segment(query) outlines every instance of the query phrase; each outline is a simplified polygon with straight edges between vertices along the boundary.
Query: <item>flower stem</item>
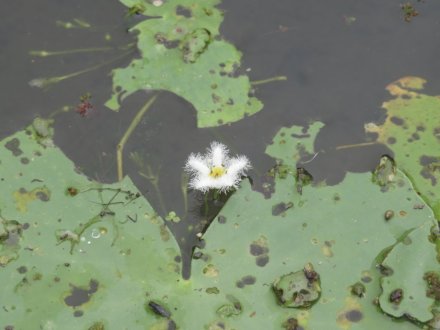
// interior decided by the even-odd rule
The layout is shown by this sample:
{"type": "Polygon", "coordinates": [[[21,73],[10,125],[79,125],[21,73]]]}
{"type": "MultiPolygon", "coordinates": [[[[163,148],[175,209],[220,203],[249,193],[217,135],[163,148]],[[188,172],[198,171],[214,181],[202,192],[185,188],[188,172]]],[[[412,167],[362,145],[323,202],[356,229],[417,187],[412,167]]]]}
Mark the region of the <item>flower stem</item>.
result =
{"type": "Polygon", "coordinates": [[[118,179],[120,182],[123,178],[123,151],[124,147],[132,133],[139,123],[145,113],[155,101],[158,95],[154,95],[139,111],[134,118],[120,141],[117,146],[117,169],[118,179]]]}
{"type": "Polygon", "coordinates": [[[287,80],[287,77],[285,76],[275,76],[277,77],[273,77],[261,80],[253,81],[251,81],[251,85],[254,86],[268,83],[276,81],[283,81],[287,80]]]}
{"type": "Polygon", "coordinates": [[[213,192],[213,200],[219,200],[220,194],[219,190],[218,189],[214,189],[213,192]]]}
{"type": "Polygon", "coordinates": [[[209,192],[208,192],[204,194],[204,216],[207,217],[209,212],[209,192]]]}
{"type": "Polygon", "coordinates": [[[182,173],[181,178],[181,189],[184,202],[184,217],[186,218],[188,211],[188,176],[184,173],[182,173]]]}

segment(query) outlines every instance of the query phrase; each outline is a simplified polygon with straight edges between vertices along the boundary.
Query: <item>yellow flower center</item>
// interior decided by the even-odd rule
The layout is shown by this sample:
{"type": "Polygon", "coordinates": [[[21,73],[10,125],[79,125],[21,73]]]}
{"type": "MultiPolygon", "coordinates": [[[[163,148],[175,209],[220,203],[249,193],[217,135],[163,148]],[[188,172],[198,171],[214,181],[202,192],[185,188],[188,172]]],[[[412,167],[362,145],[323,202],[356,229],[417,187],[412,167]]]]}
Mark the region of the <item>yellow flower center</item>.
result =
{"type": "Polygon", "coordinates": [[[226,173],[226,169],[222,166],[216,166],[211,168],[211,171],[209,175],[214,178],[218,178],[222,176],[226,173]]]}

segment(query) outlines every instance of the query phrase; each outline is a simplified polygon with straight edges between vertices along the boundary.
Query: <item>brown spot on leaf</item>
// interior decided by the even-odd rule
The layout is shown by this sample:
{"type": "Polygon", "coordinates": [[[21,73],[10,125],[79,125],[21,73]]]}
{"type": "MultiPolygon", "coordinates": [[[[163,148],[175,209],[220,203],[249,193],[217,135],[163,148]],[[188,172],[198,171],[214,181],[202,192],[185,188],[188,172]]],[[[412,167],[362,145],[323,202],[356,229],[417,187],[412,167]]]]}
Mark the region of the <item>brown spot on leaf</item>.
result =
{"type": "Polygon", "coordinates": [[[394,116],[393,115],[390,119],[390,121],[396,125],[400,126],[404,125],[405,121],[401,118],[394,116]]]}
{"type": "Polygon", "coordinates": [[[191,9],[184,7],[180,5],[179,4],[176,8],[176,15],[183,16],[187,18],[191,18],[192,14],[191,9]]]}
{"type": "Polygon", "coordinates": [[[358,322],[363,318],[363,314],[358,310],[354,309],[346,312],[345,315],[346,319],[350,321],[351,322],[358,322]]]}
{"type": "Polygon", "coordinates": [[[37,199],[45,202],[50,199],[50,193],[49,189],[45,186],[41,187],[38,187],[28,192],[25,188],[21,188],[17,191],[13,193],[13,196],[18,210],[23,213],[27,211],[28,204],[33,201],[37,199]]]}
{"type": "Polygon", "coordinates": [[[10,150],[14,156],[19,156],[24,153],[23,152],[20,148],[20,143],[19,139],[15,138],[14,138],[5,143],[5,145],[6,149],[10,150]]]}
{"type": "Polygon", "coordinates": [[[87,288],[79,287],[72,284],[70,284],[71,288],[71,290],[70,294],[66,297],[64,299],[65,304],[72,307],[77,307],[86,303],[91,299],[92,294],[94,294],[98,289],[99,284],[97,280],[91,279],[89,283],[89,287],[87,288]]]}
{"type": "Polygon", "coordinates": [[[242,288],[246,286],[247,285],[252,285],[256,283],[256,278],[253,276],[250,275],[242,277],[238,282],[237,280],[236,285],[238,288],[242,288]]]}
{"type": "Polygon", "coordinates": [[[84,312],[83,314],[83,311],[79,310],[77,310],[73,313],[74,317],[79,317],[83,316],[84,312]]]}
{"type": "Polygon", "coordinates": [[[288,209],[293,207],[293,203],[292,202],[286,203],[282,202],[272,206],[272,215],[275,216],[283,215],[288,209]]]}
{"type": "Polygon", "coordinates": [[[269,261],[269,256],[267,255],[261,255],[256,258],[256,264],[261,267],[264,267],[269,261]]]}
{"type": "Polygon", "coordinates": [[[400,304],[401,300],[402,301],[404,294],[402,289],[399,288],[392,291],[389,296],[389,301],[396,304],[400,304]]]}
{"type": "Polygon", "coordinates": [[[426,156],[421,156],[419,160],[421,165],[423,166],[423,167],[420,173],[424,178],[431,180],[431,185],[434,186],[437,184],[437,179],[435,175],[434,176],[434,172],[439,171],[440,171],[440,157],[426,156]]]}
{"type": "Polygon", "coordinates": [[[72,197],[77,195],[78,193],[78,189],[77,189],[73,187],[69,187],[66,189],[66,193],[71,196],[72,196],[72,197]]]}
{"type": "Polygon", "coordinates": [[[264,236],[259,236],[261,237],[257,240],[253,241],[250,246],[250,254],[256,257],[256,264],[261,267],[265,266],[268,263],[269,259],[269,255],[268,257],[269,250],[267,240],[268,239],[264,236]]]}

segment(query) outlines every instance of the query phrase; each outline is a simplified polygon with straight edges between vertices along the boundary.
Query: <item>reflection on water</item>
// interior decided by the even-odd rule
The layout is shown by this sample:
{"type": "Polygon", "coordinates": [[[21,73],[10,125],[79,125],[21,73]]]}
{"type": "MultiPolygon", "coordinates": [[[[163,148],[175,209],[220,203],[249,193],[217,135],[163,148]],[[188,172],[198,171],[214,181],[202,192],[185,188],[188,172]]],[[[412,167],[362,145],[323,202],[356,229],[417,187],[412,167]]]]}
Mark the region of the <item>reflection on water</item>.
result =
{"type": "Polygon", "coordinates": [[[389,98],[384,86],[399,78],[410,74],[428,79],[427,94],[440,92],[439,72],[440,44],[435,42],[440,36],[439,22],[440,1],[414,2],[418,15],[406,20],[399,1],[353,1],[349,0],[275,1],[224,1],[220,7],[225,10],[225,19],[221,27],[223,36],[243,52],[242,69],[253,81],[281,75],[289,79],[256,86],[254,93],[264,104],[264,109],[257,114],[233,124],[215,128],[197,129],[195,112],[190,103],[168,92],[140,92],[125,100],[119,113],[111,112],[103,104],[111,94],[110,69],[126,66],[136,53],[133,44],[135,37],[126,31],[140,19],[126,16],[124,7],[116,1],[62,1],[44,0],[36,2],[19,0],[0,3],[0,61],[2,98],[0,132],[2,138],[29,124],[34,117],[55,114],[55,142],[87,175],[99,181],[112,182],[117,179],[116,147],[136,113],[152,95],[158,95],[157,101],[153,104],[127,142],[124,151],[124,170],[163,217],[173,210],[185,220],[176,223],[168,222],[183,249],[183,256],[188,260],[193,245],[200,242],[196,234],[203,231],[221,206],[211,202],[208,216],[203,212],[204,202],[198,193],[182,193],[182,168],[189,153],[205,149],[213,139],[230,145],[232,153],[246,153],[255,168],[250,174],[256,188],[261,186],[265,173],[276,163],[263,152],[281,126],[306,125],[316,119],[326,124],[317,137],[315,149],[321,152],[303,167],[317,180],[333,184],[341,181],[347,171],[362,172],[373,170],[381,155],[391,153],[384,145],[370,144],[364,132],[364,123],[384,121],[381,103],[389,98]],[[82,116],[75,110],[86,93],[91,94],[94,111],[91,116],[82,116]],[[352,143],[362,146],[350,148],[338,148],[352,143]]]}

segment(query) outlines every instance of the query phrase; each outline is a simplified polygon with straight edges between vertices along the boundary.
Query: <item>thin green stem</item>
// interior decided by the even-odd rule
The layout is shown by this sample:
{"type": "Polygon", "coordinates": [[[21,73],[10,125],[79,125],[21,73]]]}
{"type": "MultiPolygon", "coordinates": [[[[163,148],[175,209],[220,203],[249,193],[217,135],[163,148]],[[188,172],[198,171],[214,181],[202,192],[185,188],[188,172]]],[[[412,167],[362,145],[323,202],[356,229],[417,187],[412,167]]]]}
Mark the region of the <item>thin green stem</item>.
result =
{"type": "Polygon", "coordinates": [[[29,84],[30,86],[35,87],[43,88],[45,89],[56,83],[58,83],[64,80],[75,77],[82,74],[95,70],[107,65],[120,59],[131,53],[133,51],[129,51],[122,54],[112,59],[82,70],[75,72],[62,76],[53,77],[45,78],[37,78],[30,81],[29,84]]]}
{"type": "Polygon", "coordinates": [[[54,111],[48,115],[49,120],[50,119],[52,119],[56,116],[61,113],[68,112],[74,108],[71,106],[66,105],[61,108],[54,111]]]}
{"type": "Polygon", "coordinates": [[[128,43],[128,44],[121,46],[114,48],[116,47],[100,47],[82,48],[66,50],[57,51],[37,50],[33,50],[29,51],[29,55],[33,56],[44,57],[55,56],[75,54],[79,53],[83,53],[104,52],[114,50],[126,50],[132,48],[134,45],[134,43],[128,43]]]}
{"type": "Polygon", "coordinates": [[[276,81],[283,81],[287,80],[287,77],[285,76],[277,76],[275,77],[269,78],[261,80],[253,81],[251,81],[251,85],[254,86],[268,83],[276,81]]]}
{"type": "Polygon", "coordinates": [[[73,23],[71,22],[67,22],[59,20],[56,21],[56,25],[60,27],[62,27],[66,29],[81,28],[89,28],[92,26],[87,22],[85,21],[80,19],[75,18],[73,19],[73,23]]]}
{"type": "Polygon", "coordinates": [[[81,53],[102,52],[109,51],[115,49],[112,47],[93,47],[91,48],[83,48],[66,50],[58,51],[36,50],[29,51],[29,55],[33,56],[44,57],[53,56],[57,56],[71,54],[81,53]]]}
{"type": "Polygon", "coordinates": [[[143,116],[150,107],[155,101],[157,99],[157,95],[155,95],[141,108],[133,119],[117,146],[117,169],[118,179],[120,182],[123,178],[123,149],[129,138],[137,126],[140,122],[143,116]]]}
{"type": "Polygon", "coordinates": [[[353,148],[368,146],[378,144],[377,140],[372,142],[368,142],[353,144],[343,145],[335,147],[335,150],[339,150],[353,148]]]}

